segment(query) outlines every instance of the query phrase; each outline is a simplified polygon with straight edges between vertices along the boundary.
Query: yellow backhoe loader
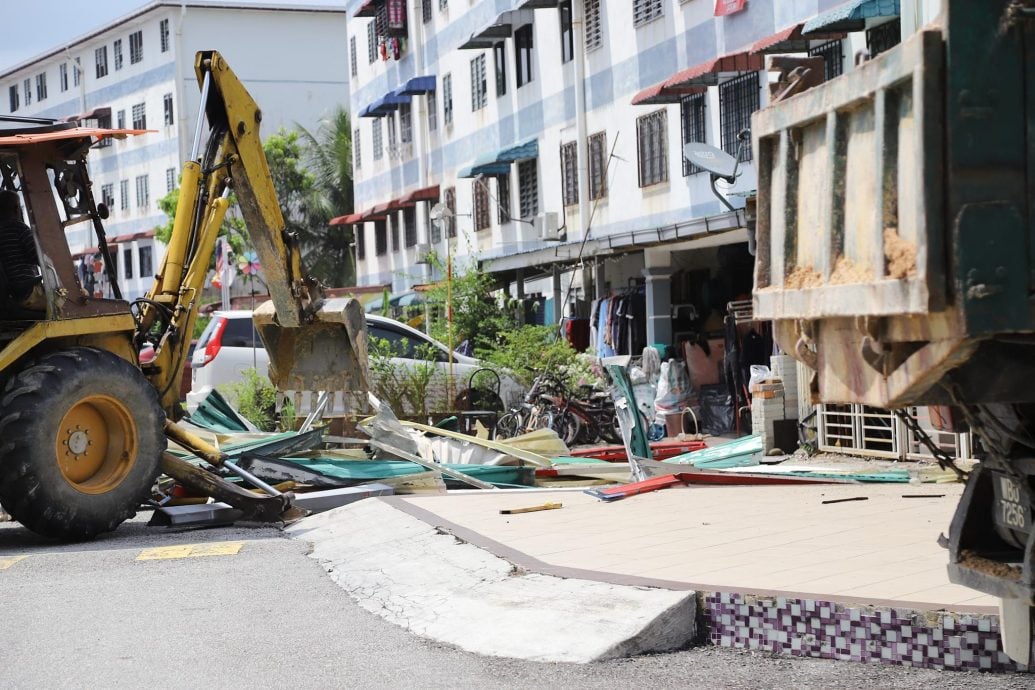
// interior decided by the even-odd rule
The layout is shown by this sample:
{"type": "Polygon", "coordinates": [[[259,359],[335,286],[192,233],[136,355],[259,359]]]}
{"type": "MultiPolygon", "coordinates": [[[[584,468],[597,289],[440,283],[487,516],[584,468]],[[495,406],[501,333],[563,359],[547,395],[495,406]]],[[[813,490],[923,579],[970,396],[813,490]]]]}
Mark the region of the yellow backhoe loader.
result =
{"type": "Polygon", "coordinates": [[[102,224],[109,210],[93,198],[86,160],[90,147],[108,138],[144,134],[140,131],[87,128],[68,123],[20,118],[0,118],[0,193],[25,209],[0,219],[0,503],[15,519],[39,534],[67,540],[87,539],[114,528],[133,515],[161,472],[244,507],[247,515],[267,519],[291,513],[290,497],[272,493],[263,497],[226,482],[165,452],[169,437],[214,465],[228,464],[223,454],[174,424],[180,414],[179,383],[216,240],[233,192],[263,267],[273,303],[257,310],[256,325],[271,357],[270,377],[279,388],[295,390],[362,390],[366,385],[366,328],[360,305],[348,299],[324,300],[319,285],[304,274],[297,239],[286,230],[260,140],[261,111],[217,51],[198,52],[194,65],[202,97],[191,156],[183,165],[179,201],[164,261],[147,296],[130,302],[122,299],[102,224]],[[94,233],[114,298],[98,298],[85,290],[69,249],[66,231],[81,223],[94,233]],[[32,261],[14,247],[27,246],[37,251],[32,261]],[[141,364],[139,353],[146,347],[155,356],[141,364]]]}

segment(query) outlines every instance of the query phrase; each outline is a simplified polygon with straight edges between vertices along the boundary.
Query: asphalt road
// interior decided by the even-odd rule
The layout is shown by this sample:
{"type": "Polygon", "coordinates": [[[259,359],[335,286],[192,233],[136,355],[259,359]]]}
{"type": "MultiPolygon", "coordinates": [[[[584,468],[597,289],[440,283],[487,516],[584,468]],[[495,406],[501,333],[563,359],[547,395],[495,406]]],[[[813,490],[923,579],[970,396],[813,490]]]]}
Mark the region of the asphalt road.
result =
{"type": "Polygon", "coordinates": [[[482,657],[424,641],[360,609],[307,557],[305,544],[284,539],[272,528],[227,528],[180,532],[148,527],[139,519],[90,544],[56,545],[42,540],[16,525],[0,523],[0,688],[231,687],[298,687],[541,688],[545,687],[872,688],[1033,688],[1033,676],[970,674],[790,658],[712,648],[588,665],[544,664],[482,657]],[[146,549],[180,545],[180,550],[147,554],[146,549]],[[140,555],[165,557],[139,561],[140,555]]]}

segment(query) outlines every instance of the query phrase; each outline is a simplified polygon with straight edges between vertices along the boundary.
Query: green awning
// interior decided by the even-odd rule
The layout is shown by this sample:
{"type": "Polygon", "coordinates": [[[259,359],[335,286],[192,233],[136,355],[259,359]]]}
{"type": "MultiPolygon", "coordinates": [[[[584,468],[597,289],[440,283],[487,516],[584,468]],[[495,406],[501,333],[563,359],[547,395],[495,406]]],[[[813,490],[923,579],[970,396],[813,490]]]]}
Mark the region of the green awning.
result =
{"type": "Polygon", "coordinates": [[[461,178],[472,178],[481,175],[505,175],[509,173],[510,165],[514,162],[538,157],[538,139],[533,139],[523,143],[507,147],[495,152],[484,154],[475,159],[474,163],[469,167],[462,169],[457,176],[461,178]]]}
{"type": "Polygon", "coordinates": [[[509,173],[510,167],[510,162],[503,162],[499,160],[497,151],[483,154],[477,157],[472,165],[460,171],[457,177],[464,178],[472,178],[482,175],[504,175],[509,173]]]}
{"type": "Polygon", "coordinates": [[[866,28],[865,20],[874,18],[889,17],[896,17],[900,15],[900,0],[852,0],[852,1],[817,16],[805,23],[800,34],[806,37],[813,33],[822,33],[834,31],[860,31],[866,28]]]}
{"type": "Polygon", "coordinates": [[[505,161],[509,163],[517,161],[530,159],[538,157],[538,139],[533,139],[524,143],[501,150],[497,155],[497,161],[505,161]]]}

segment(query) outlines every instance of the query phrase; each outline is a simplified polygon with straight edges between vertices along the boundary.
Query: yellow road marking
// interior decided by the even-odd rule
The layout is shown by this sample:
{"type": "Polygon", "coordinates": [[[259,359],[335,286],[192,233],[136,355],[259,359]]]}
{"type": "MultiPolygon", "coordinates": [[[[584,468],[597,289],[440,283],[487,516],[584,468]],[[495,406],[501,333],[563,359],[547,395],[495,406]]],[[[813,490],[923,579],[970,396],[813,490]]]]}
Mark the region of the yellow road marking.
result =
{"type": "Polygon", "coordinates": [[[18,562],[26,558],[28,556],[22,555],[23,556],[0,557],[0,571],[5,570],[9,568],[18,562]]]}
{"type": "Polygon", "coordinates": [[[215,543],[192,544],[145,549],[136,557],[137,561],[148,560],[175,559],[195,557],[236,555],[243,546],[245,542],[217,542],[215,543]]]}

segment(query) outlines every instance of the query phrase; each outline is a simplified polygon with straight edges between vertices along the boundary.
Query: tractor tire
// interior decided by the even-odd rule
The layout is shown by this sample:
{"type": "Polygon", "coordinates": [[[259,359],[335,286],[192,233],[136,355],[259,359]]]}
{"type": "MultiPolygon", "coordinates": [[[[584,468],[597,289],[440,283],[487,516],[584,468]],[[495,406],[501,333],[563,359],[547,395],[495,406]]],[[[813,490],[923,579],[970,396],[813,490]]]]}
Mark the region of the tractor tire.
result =
{"type": "Polygon", "coordinates": [[[40,357],[8,379],[0,395],[0,501],[15,520],[42,536],[68,541],[86,540],[113,529],[133,515],[159,475],[160,457],[166,446],[164,415],[157,392],[134,365],[106,351],[84,347],[77,347],[40,357]]]}

